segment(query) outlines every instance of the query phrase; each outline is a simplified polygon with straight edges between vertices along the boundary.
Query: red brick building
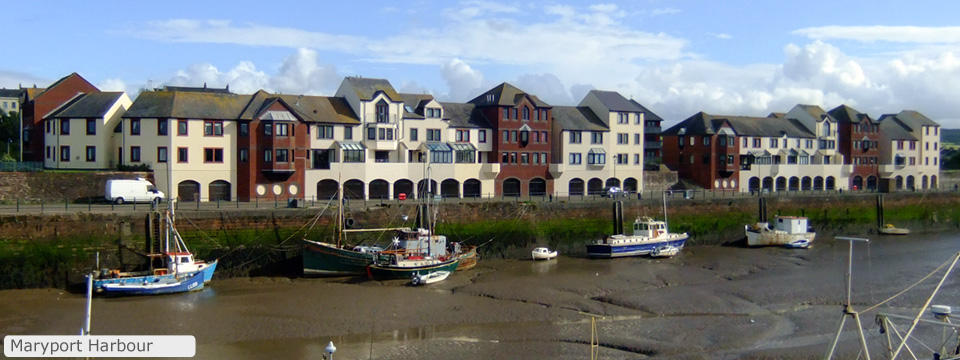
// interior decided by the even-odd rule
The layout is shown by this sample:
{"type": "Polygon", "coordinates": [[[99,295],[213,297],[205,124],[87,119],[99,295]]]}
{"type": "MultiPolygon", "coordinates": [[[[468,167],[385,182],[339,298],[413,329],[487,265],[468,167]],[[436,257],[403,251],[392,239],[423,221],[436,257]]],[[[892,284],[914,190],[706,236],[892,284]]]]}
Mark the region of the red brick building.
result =
{"type": "Polygon", "coordinates": [[[101,91],[75,72],[58,80],[42,91],[24,91],[24,97],[21,102],[23,135],[23,161],[29,161],[40,162],[44,161],[44,141],[43,118],[79,94],[97,93],[101,91]]]}
{"type": "Polygon", "coordinates": [[[868,115],[845,105],[841,105],[829,111],[830,115],[838,121],[838,133],[839,151],[844,157],[844,164],[852,165],[852,170],[849,176],[849,190],[877,189],[879,176],[879,142],[881,137],[879,122],[873,119],[868,115]]]}
{"type": "Polygon", "coordinates": [[[706,189],[713,189],[716,183],[738,182],[739,141],[728,117],[713,116],[700,112],[663,132],[663,163],[671,169],[676,170],[680,179],[689,180],[706,189]]]}

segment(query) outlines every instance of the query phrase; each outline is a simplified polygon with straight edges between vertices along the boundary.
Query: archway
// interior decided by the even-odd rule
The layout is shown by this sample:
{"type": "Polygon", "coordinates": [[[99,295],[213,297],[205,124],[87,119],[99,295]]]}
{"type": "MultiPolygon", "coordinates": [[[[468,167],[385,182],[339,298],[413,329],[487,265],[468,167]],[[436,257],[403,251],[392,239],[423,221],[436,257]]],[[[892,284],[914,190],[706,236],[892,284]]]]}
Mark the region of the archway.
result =
{"type": "Polygon", "coordinates": [[[600,194],[603,189],[603,181],[597,178],[593,178],[588,181],[587,186],[588,195],[600,194]]]}
{"type": "Polygon", "coordinates": [[[752,177],[749,179],[748,186],[748,190],[753,191],[759,191],[760,189],[760,178],[758,177],[752,177]]]}
{"type": "Polygon", "coordinates": [[[417,183],[417,192],[418,198],[422,198],[431,194],[436,194],[439,190],[437,182],[434,180],[430,180],[430,184],[428,188],[426,180],[425,178],[417,183]]]}
{"type": "Polygon", "coordinates": [[[463,196],[466,198],[470,197],[474,198],[478,198],[482,196],[482,190],[481,186],[482,186],[480,181],[476,179],[469,179],[463,182],[463,196]]]}
{"type": "Polygon", "coordinates": [[[637,192],[638,190],[638,181],[634,178],[626,178],[624,181],[623,185],[623,189],[624,191],[633,192],[637,192]]]}
{"type": "Polygon", "coordinates": [[[454,179],[447,179],[442,181],[440,186],[441,196],[445,198],[449,197],[456,198],[460,196],[460,182],[454,179]]]}
{"type": "Polygon", "coordinates": [[[339,188],[339,183],[335,180],[329,179],[325,179],[317,182],[317,199],[331,199],[337,196],[337,192],[339,188]]]}
{"type": "Polygon", "coordinates": [[[211,182],[208,186],[209,201],[231,201],[231,184],[224,180],[218,180],[211,182]]]}
{"type": "Polygon", "coordinates": [[[835,179],[833,176],[829,176],[826,178],[825,185],[825,189],[828,190],[834,190],[835,188],[835,179]]]}
{"type": "Polygon", "coordinates": [[[785,177],[777,177],[776,180],[776,191],[782,191],[786,190],[787,180],[785,177]]]}
{"type": "Polygon", "coordinates": [[[530,180],[529,185],[529,192],[530,196],[546,196],[546,181],[541,178],[535,178],[530,180]]]}
{"type": "Polygon", "coordinates": [[[923,175],[921,179],[921,189],[924,190],[928,189],[928,179],[927,175],[923,175]]]}
{"type": "Polygon", "coordinates": [[[904,182],[904,180],[902,176],[896,176],[895,179],[895,189],[898,190],[903,190],[904,182]]]}
{"type": "Polygon", "coordinates": [[[344,193],[343,197],[346,199],[365,199],[365,189],[364,182],[360,180],[356,179],[352,179],[344,182],[344,193]]]}
{"type": "Polygon", "coordinates": [[[863,179],[861,176],[857,175],[852,178],[851,186],[851,190],[863,190],[863,179]]]}
{"type": "Polygon", "coordinates": [[[866,189],[873,191],[877,190],[877,177],[872,175],[867,178],[866,185],[866,189]]]}
{"type": "Polygon", "coordinates": [[[795,177],[791,177],[789,180],[788,185],[788,189],[792,191],[796,191],[799,190],[800,186],[800,182],[799,178],[795,177]]]}
{"type": "Polygon", "coordinates": [[[915,190],[916,188],[915,183],[915,179],[913,175],[908,175],[906,179],[906,189],[909,190],[915,190]]]}
{"type": "Polygon", "coordinates": [[[620,187],[620,180],[616,178],[610,178],[606,180],[605,185],[605,186],[610,187],[615,187],[613,186],[620,187]]]}
{"type": "Polygon", "coordinates": [[[369,199],[389,199],[389,192],[390,184],[385,180],[381,179],[377,179],[370,182],[368,186],[369,190],[369,199]]]}
{"type": "Polygon", "coordinates": [[[763,179],[762,188],[765,190],[772,191],[774,187],[774,179],[771,177],[766,177],[763,179]]]}
{"type": "Polygon", "coordinates": [[[804,176],[801,180],[801,190],[803,191],[807,191],[811,190],[812,186],[812,181],[810,177],[808,176],[804,176]]]}
{"type": "Polygon", "coordinates": [[[824,190],[824,178],[820,176],[816,176],[814,179],[813,184],[813,189],[816,190],[824,190]]]}
{"type": "Polygon", "coordinates": [[[394,190],[393,194],[395,199],[399,199],[400,194],[404,194],[406,198],[414,198],[413,187],[413,182],[407,179],[402,179],[396,181],[393,186],[394,190]]]}
{"type": "Polygon", "coordinates": [[[584,184],[583,180],[578,178],[574,178],[569,181],[568,190],[569,195],[572,196],[584,195],[584,184]]]}
{"type": "Polygon", "coordinates": [[[200,201],[200,186],[199,182],[192,180],[181,181],[178,185],[178,198],[182,201],[200,201]]]}
{"type": "Polygon", "coordinates": [[[937,177],[936,175],[931,175],[930,180],[930,189],[934,190],[938,190],[937,177]]]}
{"type": "Polygon", "coordinates": [[[510,178],[503,181],[503,196],[510,197],[519,197],[521,194],[521,185],[520,180],[514,178],[510,178]]]}

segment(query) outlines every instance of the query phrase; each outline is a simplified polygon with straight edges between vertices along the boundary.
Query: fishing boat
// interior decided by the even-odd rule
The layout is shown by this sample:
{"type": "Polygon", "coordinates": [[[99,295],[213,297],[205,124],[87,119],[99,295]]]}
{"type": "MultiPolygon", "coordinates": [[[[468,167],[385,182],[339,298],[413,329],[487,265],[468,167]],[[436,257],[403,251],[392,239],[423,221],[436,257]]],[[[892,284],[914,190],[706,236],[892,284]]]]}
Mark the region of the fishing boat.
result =
{"type": "Polygon", "coordinates": [[[102,292],[107,295],[114,296],[158,295],[165,294],[179,293],[191,291],[202,290],[204,286],[203,275],[202,273],[197,272],[179,279],[175,278],[157,278],[152,281],[145,281],[141,283],[131,283],[127,282],[106,284],[102,286],[102,292]]]}
{"type": "Polygon", "coordinates": [[[429,284],[439,282],[444,280],[452,273],[449,271],[435,271],[424,274],[418,273],[414,275],[410,283],[415,286],[429,284]]]}
{"type": "MultiPolygon", "coordinates": [[[[618,201],[614,203],[614,234],[587,245],[587,256],[593,258],[611,258],[647,255],[662,247],[671,246],[677,249],[677,251],[681,250],[688,237],[687,233],[672,233],[668,231],[667,222],[656,220],[645,216],[637,217],[633,224],[633,235],[627,235],[623,233],[622,211],[622,202],[618,201]]],[[[663,214],[666,214],[665,205],[663,214]]]]}
{"type": "Polygon", "coordinates": [[[548,260],[556,258],[558,255],[558,251],[551,251],[545,247],[537,247],[532,252],[532,260],[548,260]]]}
{"type": "Polygon", "coordinates": [[[204,284],[210,282],[217,267],[218,261],[207,262],[200,260],[196,260],[177,230],[174,221],[173,206],[170,206],[163,218],[159,219],[159,213],[155,213],[151,216],[157,217],[158,228],[162,226],[165,230],[159,236],[156,248],[149,249],[147,253],[139,253],[148,259],[149,269],[137,271],[124,271],[120,269],[102,270],[95,270],[93,284],[95,291],[99,293],[104,292],[106,285],[127,285],[165,283],[178,280],[194,274],[200,274],[204,284]]]}
{"type": "Polygon", "coordinates": [[[463,245],[458,242],[451,242],[451,244],[449,253],[457,257],[460,261],[456,270],[461,271],[471,269],[477,266],[479,258],[477,251],[477,246],[467,245],[463,245]]]}
{"type": "Polygon", "coordinates": [[[381,258],[376,262],[367,267],[368,276],[373,279],[383,280],[396,279],[411,279],[417,274],[441,271],[446,271],[451,273],[455,271],[459,262],[459,258],[435,258],[427,256],[415,255],[390,254],[384,258],[381,258]]]}
{"type": "MultiPolygon", "coordinates": [[[[808,225],[808,219],[805,217],[789,216],[775,216],[772,228],[770,223],[764,222],[759,222],[753,225],[745,225],[745,232],[748,246],[786,246],[791,244],[804,244],[806,248],[813,242],[816,234],[808,225]]],[[[790,247],[799,247],[794,245],[790,247]]]]}

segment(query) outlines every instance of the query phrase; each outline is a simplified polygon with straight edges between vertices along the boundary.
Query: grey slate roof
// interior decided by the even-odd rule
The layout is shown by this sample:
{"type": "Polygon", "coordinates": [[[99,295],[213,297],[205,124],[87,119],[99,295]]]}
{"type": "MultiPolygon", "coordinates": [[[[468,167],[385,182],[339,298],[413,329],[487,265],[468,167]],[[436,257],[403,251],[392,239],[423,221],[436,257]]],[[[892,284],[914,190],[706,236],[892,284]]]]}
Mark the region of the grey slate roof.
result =
{"type": "Polygon", "coordinates": [[[458,128],[492,128],[491,124],[483,112],[476,108],[474,104],[468,103],[445,103],[440,103],[443,108],[444,115],[444,119],[449,120],[448,126],[458,128]]]}
{"type": "Polygon", "coordinates": [[[591,90],[589,94],[592,94],[605,106],[611,111],[622,112],[642,112],[643,108],[637,105],[640,105],[623,97],[620,93],[612,91],[595,90],[591,90]]]}
{"type": "Polygon", "coordinates": [[[542,101],[534,95],[525,92],[508,83],[504,82],[468,102],[476,105],[487,106],[491,105],[502,106],[514,106],[520,102],[525,97],[529,97],[534,104],[538,107],[551,107],[550,105],[542,101]],[[494,98],[493,103],[487,102],[486,98],[488,94],[493,94],[494,98]]]}
{"type": "Polygon", "coordinates": [[[552,114],[555,122],[559,125],[562,130],[579,131],[609,131],[609,129],[596,114],[587,107],[561,106],[555,106],[552,110],[552,114]]]}
{"type": "Polygon", "coordinates": [[[630,99],[629,101],[641,109],[641,111],[645,114],[644,116],[645,120],[663,121],[663,119],[645,107],[634,100],[630,99]]]}
{"type": "Polygon", "coordinates": [[[75,98],[68,104],[62,107],[52,114],[46,118],[103,118],[109,110],[120,98],[124,92],[101,92],[81,95],[75,98]]]}
{"type": "Polygon", "coordinates": [[[21,90],[19,89],[0,89],[0,97],[9,98],[17,98],[21,94],[21,90]]]}
{"type": "Polygon", "coordinates": [[[845,122],[860,123],[861,121],[868,120],[872,121],[873,119],[869,117],[869,115],[860,112],[846,105],[841,105],[829,111],[828,114],[830,115],[839,122],[845,122]]]}
{"type": "Polygon", "coordinates": [[[896,115],[897,119],[908,125],[931,126],[939,127],[940,125],[919,112],[912,110],[904,110],[896,115]]]}
{"type": "Polygon", "coordinates": [[[401,93],[400,95],[404,103],[404,119],[424,119],[424,114],[423,108],[429,101],[433,100],[433,96],[428,94],[413,94],[401,93]],[[408,106],[413,110],[412,112],[405,110],[408,106]]]}
{"type": "Polygon", "coordinates": [[[899,120],[895,114],[885,114],[880,117],[879,122],[880,131],[886,136],[893,140],[918,140],[917,137],[912,134],[910,128],[899,120]]]}
{"type": "Polygon", "coordinates": [[[685,135],[714,135],[721,128],[724,123],[729,123],[732,129],[740,136],[767,137],[780,137],[784,135],[793,138],[812,138],[816,136],[794,119],[783,119],[767,117],[730,116],[718,115],[711,115],[700,112],[663,131],[663,135],[677,135],[680,129],[685,129],[685,135]]]}
{"type": "Polygon", "coordinates": [[[196,92],[215,93],[219,93],[230,94],[229,85],[224,88],[208,88],[205,83],[203,87],[172,86],[163,86],[162,91],[189,91],[196,92]]]}
{"type": "Polygon", "coordinates": [[[154,92],[144,92],[139,95],[125,114],[123,118],[173,118],[196,119],[237,119],[250,101],[252,95],[243,95],[212,93],[189,92],[156,91],[154,92]]]}
{"type": "Polygon", "coordinates": [[[358,96],[361,100],[366,101],[372,100],[377,92],[384,92],[387,97],[392,101],[397,102],[403,102],[402,98],[387,80],[383,79],[354,77],[346,77],[343,81],[350,83],[358,96]]]}

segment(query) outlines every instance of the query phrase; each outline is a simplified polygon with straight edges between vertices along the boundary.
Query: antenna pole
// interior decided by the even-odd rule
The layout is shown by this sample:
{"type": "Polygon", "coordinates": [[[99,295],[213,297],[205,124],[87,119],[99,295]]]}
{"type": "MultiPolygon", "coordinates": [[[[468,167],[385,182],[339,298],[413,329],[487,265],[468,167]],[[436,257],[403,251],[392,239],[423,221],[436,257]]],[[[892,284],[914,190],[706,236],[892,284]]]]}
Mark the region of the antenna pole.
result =
{"type": "Polygon", "coordinates": [[[847,316],[852,316],[857,325],[859,336],[863,353],[866,359],[869,360],[870,358],[858,312],[854,311],[851,306],[852,272],[852,265],[853,243],[855,241],[869,242],[869,239],[862,238],[842,237],[835,237],[836,240],[842,240],[849,241],[848,260],[848,270],[846,274],[847,287],[846,288],[846,304],[845,304],[838,329],[825,357],[825,359],[831,359],[835,351],[837,343],[839,342],[847,316]]]}

